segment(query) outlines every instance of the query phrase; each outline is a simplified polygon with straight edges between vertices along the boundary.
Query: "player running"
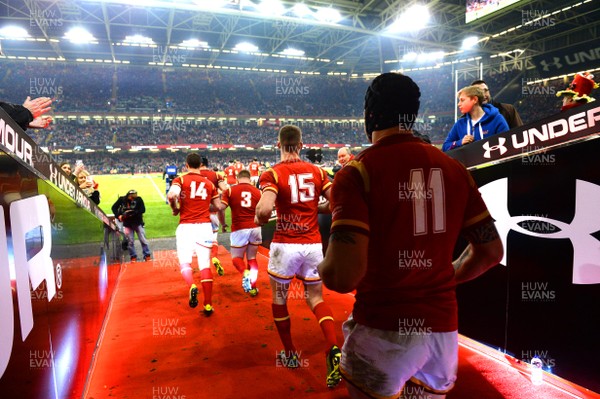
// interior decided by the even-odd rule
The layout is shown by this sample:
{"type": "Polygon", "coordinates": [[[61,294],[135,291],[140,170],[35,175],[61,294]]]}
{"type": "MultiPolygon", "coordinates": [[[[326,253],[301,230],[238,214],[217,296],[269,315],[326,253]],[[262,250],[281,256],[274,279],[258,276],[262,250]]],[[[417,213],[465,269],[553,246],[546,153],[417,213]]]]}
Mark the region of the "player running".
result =
{"type": "Polygon", "coordinates": [[[234,165],[234,161],[233,160],[229,162],[229,166],[227,166],[224,170],[225,176],[226,174],[227,184],[231,186],[237,184],[236,175],[237,177],[237,172],[234,165]]]}
{"type": "Polygon", "coordinates": [[[223,192],[222,203],[231,208],[232,230],[230,237],[231,247],[231,253],[233,264],[239,272],[243,275],[242,282],[242,288],[253,297],[259,293],[256,284],[258,273],[258,265],[256,259],[258,247],[262,242],[261,228],[255,224],[254,219],[256,206],[262,196],[260,190],[251,184],[251,173],[244,169],[238,173],[238,184],[223,192]],[[247,262],[247,267],[244,261],[244,256],[246,256],[247,262]]]}
{"type": "Polygon", "coordinates": [[[260,178],[260,186],[263,193],[256,210],[256,223],[260,225],[267,223],[275,204],[277,215],[276,228],[270,248],[270,257],[268,266],[273,296],[272,309],[276,327],[285,349],[280,355],[283,363],[290,367],[298,367],[299,359],[291,335],[291,324],[286,301],[291,280],[295,277],[303,282],[307,303],[317,318],[328,345],[326,353],[327,369],[326,381],[329,388],[336,386],[341,379],[339,364],[341,353],[337,345],[332,312],[329,306],[323,300],[321,279],[316,268],[323,258],[321,238],[317,221],[319,196],[323,195],[328,198],[331,184],[325,171],[315,165],[302,161],[299,156],[302,145],[302,133],[298,127],[288,125],[281,128],[277,145],[281,153],[281,162],[264,172],[260,178]]]}
{"type": "Polygon", "coordinates": [[[189,286],[189,306],[195,308],[198,304],[198,288],[194,282],[191,264],[194,250],[197,256],[201,279],[201,283],[204,295],[204,306],[203,311],[206,316],[210,316],[214,310],[212,306],[212,290],[213,278],[210,266],[210,250],[213,244],[213,237],[209,209],[211,204],[216,209],[221,208],[221,203],[217,189],[214,184],[200,174],[200,156],[196,153],[190,153],[186,158],[187,173],[174,179],[168,194],[168,200],[174,215],[179,215],[180,219],[176,232],[176,239],[177,251],[181,272],[185,281],[189,286]]]}
{"type": "Polygon", "coordinates": [[[258,184],[260,172],[260,164],[257,160],[257,158],[253,158],[253,161],[249,163],[248,168],[248,169],[250,173],[251,184],[256,185],[258,184]]]}

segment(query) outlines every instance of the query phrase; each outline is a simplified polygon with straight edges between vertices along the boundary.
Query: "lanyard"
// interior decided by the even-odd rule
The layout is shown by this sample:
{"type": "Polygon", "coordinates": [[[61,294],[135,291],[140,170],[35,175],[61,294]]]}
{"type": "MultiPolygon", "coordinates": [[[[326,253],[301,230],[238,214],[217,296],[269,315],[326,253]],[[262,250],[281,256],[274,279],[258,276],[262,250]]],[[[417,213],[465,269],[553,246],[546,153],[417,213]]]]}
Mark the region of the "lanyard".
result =
{"type": "MultiPolygon", "coordinates": [[[[483,139],[483,132],[481,126],[481,122],[480,124],[481,118],[476,124],[479,128],[479,137],[478,139],[475,135],[474,139],[477,140],[483,139]]],[[[472,119],[468,118],[467,129],[467,135],[471,135],[471,130],[473,130],[475,134],[476,133],[476,129],[473,129],[473,128],[471,124],[471,120],[472,119]]]]}

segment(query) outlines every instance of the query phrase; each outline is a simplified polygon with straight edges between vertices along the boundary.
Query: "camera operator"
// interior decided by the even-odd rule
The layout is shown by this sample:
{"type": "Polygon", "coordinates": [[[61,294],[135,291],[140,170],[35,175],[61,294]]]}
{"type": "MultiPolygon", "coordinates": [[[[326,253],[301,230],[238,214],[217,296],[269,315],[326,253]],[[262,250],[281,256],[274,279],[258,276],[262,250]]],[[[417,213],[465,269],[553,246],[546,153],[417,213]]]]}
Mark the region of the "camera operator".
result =
{"type": "Polygon", "coordinates": [[[148,241],[145,235],[143,216],[145,212],[145,206],[142,198],[138,196],[136,190],[131,190],[124,196],[119,198],[112,206],[112,211],[117,219],[123,223],[124,232],[128,240],[128,246],[131,262],[137,262],[137,257],[135,248],[134,233],[136,233],[141,244],[145,262],[151,260],[151,254],[148,241]]]}

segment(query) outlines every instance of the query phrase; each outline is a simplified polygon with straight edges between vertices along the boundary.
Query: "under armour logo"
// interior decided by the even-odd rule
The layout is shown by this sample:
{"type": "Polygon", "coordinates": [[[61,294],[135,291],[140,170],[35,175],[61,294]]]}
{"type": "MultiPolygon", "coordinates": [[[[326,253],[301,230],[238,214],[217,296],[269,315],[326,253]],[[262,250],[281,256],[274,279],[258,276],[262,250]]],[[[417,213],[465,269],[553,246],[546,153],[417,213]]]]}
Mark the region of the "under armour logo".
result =
{"type": "Polygon", "coordinates": [[[485,142],[482,147],[487,151],[483,154],[484,158],[491,158],[491,151],[499,150],[500,151],[500,155],[502,155],[507,152],[507,148],[503,145],[506,143],[506,139],[507,138],[501,137],[497,140],[499,140],[498,145],[492,146],[491,147],[489,142],[485,142]]]}
{"type": "MultiPolygon", "coordinates": [[[[576,180],[576,199],[575,216],[570,224],[555,220],[537,216],[511,216],[508,210],[508,178],[503,178],[484,185],[480,189],[483,198],[492,216],[496,219],[495,223],[505,249],[508,234],[510,230],[523,234],[535,237],[551,239],[569,239],[573,247],[573,284],[600,284],[600,242],[590,234],[600,231],[600,214],[597,210],[597,198],[600,198],[600,186],[581,180],[576,180]],[[519,223],[534,220],[558,226],[558,231],[548,233],[542,233],[529,230],[519,225],[519,223]]],[[[506,265],[506,250],[501,264],[506,265]]]]}
{"type": "Polygon", "coordinates": [[[552,63],[548,63],[546,60],[542,60],[540,63],[543,68],[544,71],[548,71],[550,70],[549,66],[555,66],[557,70],[558,69],[562,68],[563,66],[560,61],[560,58],[558,57],[553,57],[553,61],[552,63]]]}

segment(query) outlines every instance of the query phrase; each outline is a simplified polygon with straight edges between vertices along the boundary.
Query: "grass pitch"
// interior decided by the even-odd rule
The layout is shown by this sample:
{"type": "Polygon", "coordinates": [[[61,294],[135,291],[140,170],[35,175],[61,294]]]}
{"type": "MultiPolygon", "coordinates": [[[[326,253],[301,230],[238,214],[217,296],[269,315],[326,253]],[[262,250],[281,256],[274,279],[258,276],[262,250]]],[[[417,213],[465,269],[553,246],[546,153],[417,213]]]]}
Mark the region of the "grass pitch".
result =
{"type": "MultiPolygon", "coordinates": [[[[156,174],[144,174],[100,175],[94,176],[94,180],[99,184],[98,189],[101,194],[101,200],[99,207],[107,214],[112,214],[111,206],[117,201],[119,196],[123,196],[130,190],[137,190],[138,196],[143,198],[146,209],[144,216],[145,228],[147,238],[173,237],[180,218],[172,215],[170,206],[166,204],[166,186],[165,182],[162,178],[162,173],[156,174]]],[[[231,224],[229,207],[226,210],[226,221],[229,226],[231,224]]]]}

